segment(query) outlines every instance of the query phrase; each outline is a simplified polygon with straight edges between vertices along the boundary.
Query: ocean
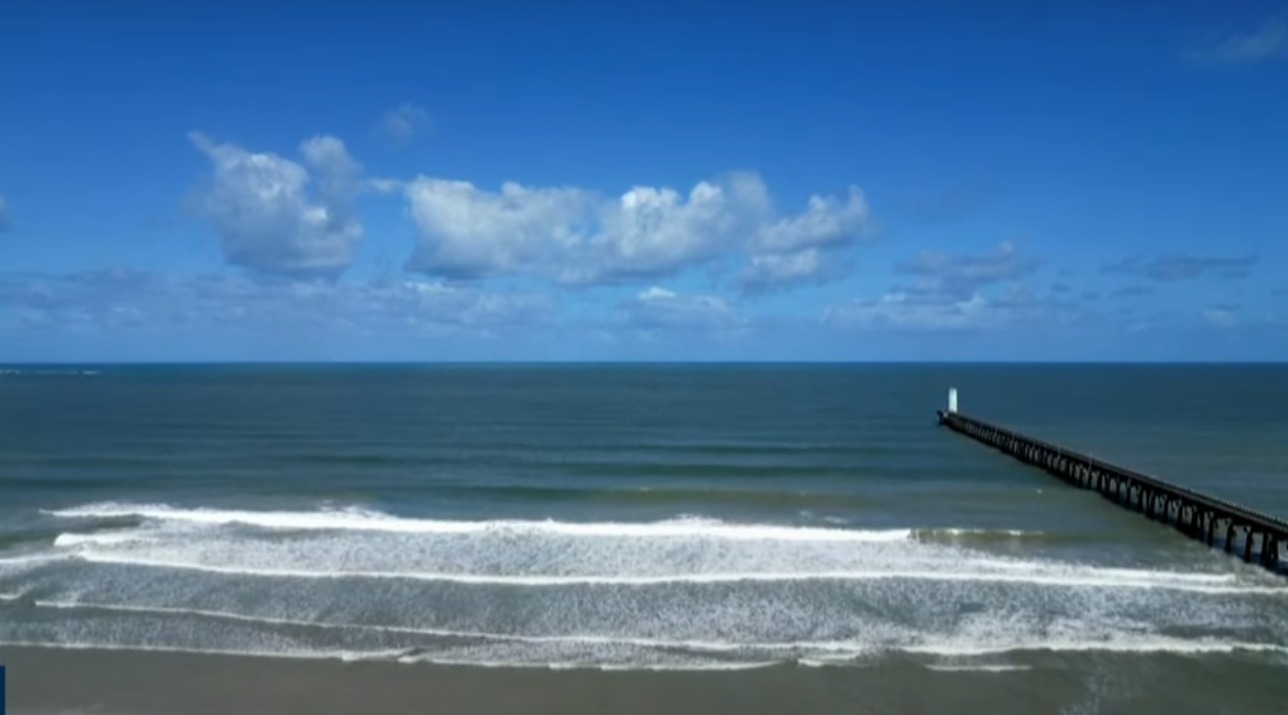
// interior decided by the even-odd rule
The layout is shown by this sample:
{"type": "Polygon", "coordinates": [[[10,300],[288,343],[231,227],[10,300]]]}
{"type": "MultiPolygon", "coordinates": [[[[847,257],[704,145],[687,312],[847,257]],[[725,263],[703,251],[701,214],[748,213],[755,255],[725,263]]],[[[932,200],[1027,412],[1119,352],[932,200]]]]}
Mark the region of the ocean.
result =
{"type": "MultiPolygon", "coordinates": [[[[1230,557],[935,425],[949,386],[960,390],[962,411],[1279,515],[1288,513],[1288,365],[395,365],[57,366],[0,368],[0,663],[8,662],[11,708],[104,707],[113,712],[205,711],[190,695],[201,680],[297,682],[298,708],[324,712],[336,682],[381,693],[371,712],[423,712],[423,688],[456,695],[454,711],[539,712],[546,701],[588,712],[692,712],[1288,713],[1288,579],[1230,557]],[[92,686],[91,670],[131,668],[110,686],[92,686]],[[499,697],[525,688],[524,707],[507,708],[499,697]],[[120,686],[131,676],[160,695],[120,686]],[[791,692],[791,705],[774,708],[774,694],[791,692]]],[[[252,699],[240,711],[279,711],[252,699]]],[[[224,697],[206,683],[207,705],[224,697]]]]}

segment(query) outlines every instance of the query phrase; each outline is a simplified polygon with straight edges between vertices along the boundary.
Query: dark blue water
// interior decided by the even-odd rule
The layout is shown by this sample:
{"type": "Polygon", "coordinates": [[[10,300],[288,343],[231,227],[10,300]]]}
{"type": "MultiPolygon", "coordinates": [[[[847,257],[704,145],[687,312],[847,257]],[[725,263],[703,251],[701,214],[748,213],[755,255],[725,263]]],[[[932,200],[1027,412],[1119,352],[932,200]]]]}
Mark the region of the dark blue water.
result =
{"type": "Polygon", "coordinates": [[[974,670],[982,677],[1083,673],[1097,703],[1114,701],[1103,674],[1136,668],[1270,673],[1265,687],[1282,687],[1288,638],[1288,583],[936,427],[933,415],[951,385],[961,390],[962,411],[1288,516],[1288,370],[1282,366],[443,366],[27,367],[0,373],[0,638],[1,642],[510,665],[696,669],[788,664],[974,670]]]}

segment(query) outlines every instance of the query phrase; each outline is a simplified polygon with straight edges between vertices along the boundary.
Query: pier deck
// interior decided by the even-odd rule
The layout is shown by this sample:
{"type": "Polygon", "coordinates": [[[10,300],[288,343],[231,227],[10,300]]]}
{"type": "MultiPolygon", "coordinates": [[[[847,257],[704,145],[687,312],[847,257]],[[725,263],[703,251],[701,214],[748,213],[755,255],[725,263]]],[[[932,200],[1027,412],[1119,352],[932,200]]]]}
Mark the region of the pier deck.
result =
{"type": "Polygon", "coordinates": [[[1124,508],[1140,512],[1148,518],[1171,524],[1188,536],[1214,547],[1219,534],[1225,551],[1239,553],[1245,561],[1257,562],[1272,570],[1279,571],[1281,550],[1288,542],[1288,521],[1165,480],[1114,464],[957,412],[955,390],[950,397],[950,409],[938,411],[939,419],[943,426],[997,449],[1022,461],[1039,467],[1072,485],[1096,491],[1124,508]]]}

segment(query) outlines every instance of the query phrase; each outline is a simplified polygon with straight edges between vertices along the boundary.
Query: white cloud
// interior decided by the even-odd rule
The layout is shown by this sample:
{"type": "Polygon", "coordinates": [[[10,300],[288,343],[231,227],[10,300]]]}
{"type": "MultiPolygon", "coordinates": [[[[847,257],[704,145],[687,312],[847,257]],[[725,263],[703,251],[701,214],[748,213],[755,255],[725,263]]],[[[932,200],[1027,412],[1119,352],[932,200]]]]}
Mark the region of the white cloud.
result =
{"type": "Polygon", "coordinates": [[[783,218],[768,226],[757,236],[756,249],[763,253],[791,253],[806,249],[832,246],[845,243],[852,240],[866,229],[869,216],[868,206],[862,192],[856,187],[850,186],[845,201],[835,197],[810,196],[805,212],[798,215],[783,218]]]}
{"type": "Polygon", "coordinates": [[[894,292],[872,300],[856,299],[844,304],[828,308],[824,315],[825,322],[840,327],[853,327],[919,331],[938,331],[972,329],[996,324],[999,317],[983,296],[975,294],[963,299],[943,302],[922,300],[908,293],[894,292]]]}
{"type": "Polygon", "coordinates": [[[740,278],[740,287],[749,294],[811,283],[821,283],[844,274],[848,266],[833,250],[854,242],[868,233],[869,211],[865,198],[857,187],[850,186],[845,200],[835,197],[811,196],[803,213],[779,219],[761,229],[754,237],[752,255],[740,278]]]}
{"type": "Polygon", "coordinates": [[[600,216],[601,232],[590,241],[592,263],[583,269],[582,282],[593,282],[623,278],[667,275],[738,248],[740,243],[753,234],[771,212],[766,187],[757,175],[744,173],[731,175],[720,181],[698,183],[685,197],[672,189],[637,187],[622,195],[616,203],[602,206],[600,216]]]}
{"type": "Polygon", "coordinates": [[[1288,58],[1288,13],[1282,13],[1266,19],[1257,29],[1250,33],[1233,36],[1216,46],[1202,52],[1198,56],[1204,59],[1235,64],[1244,64],[1275,59],[1288,58]]]}
{"type": "Polygon", "coordinates": [[[424,281],[346,282],[293,279],[267,279],[233,275],[178,276],[124,269],[118,269],[57,276],[0,275],[0,315],[17,316],[22,323],[50,327],[111,328],[228,327],[275,331],[303,329],[340,332],[347,335],[382,332],[386,334],[420,330],[453,331],[480,334],[506,327],[539,325],[548,320],[556,307],[546,295],[518,292],[490,292],[424,281]]]}
{"type": "Polygon", "coordinates": [[[568,187],[529,187],[506,182],[497,193],[467,183],[421,176],[406,185],[405,193],[421,236],[408,268],[429,274],[460,278],[499,275],[530,275],[569,284],[591,284],[667,276],[723,258],[742,256],[771,256],[843,246],[857,239],[864,229],[868,209],[857,189],[851,189],[847,200],[814,196],[803,214],[776,218],[764,182],[754,173],[734,173],[717,180],[700,182],[685,195],[671,188],[636,187],[611,200],[590,191],[568,187]]]}
{"type": "Polygon", "coordinates": [[[926,295],[936,295],[941,297],[941,302],[953,302],[969,299],[985,286],[1017,280],[1032,274],[1040,264],[1036,259],[1023,255],[1012,242],[1002,242],[992,252],[982,255],[952,255],[941,252],[926,252],[897,266],[898,272],[918,276],[917,283],[908,292],[926,295]]]}
{"type": "Polygon", "coordinates": [[[706,332],[715,332],[735,330],[745,325],[747,321],[739,315],[725,299],[714,295],[685,295],[654,286],[640,292],[620,306],[623,323],[646,330],[696,330],[706,332]]]}
{"type": "Polygon", "coordinates": [[[427,111],[416,105],[409,103],[404,103],[399,106],[386,112],[381,121],[380,127],[385,136],[395,143],[404,145],[413,141],[419,133],[426,131],[430,128],[430,116],[427,111]]]}
{"type": "Polygon", "coordinates": [[[349,155],[342,141],[332,136],[316,136],[301,143],[300,151],[309,167],[318,175],[321,194],[329,205],[345,206],[357,190],[359,180],[364,168],[349,155]]]}
{"type": "Polygon", "coordinates": [[[866,328],[916,332],[935,332],[992,329],[1021,326],[1064,326],[1086,323],[1095,317],[1094,311],[1083,303],[1055,297],[1051,294],[1040,296],[1022,287],[1014,286],[1004,294],[990,297],[978,292],[960,296],[939,292],[928,293],[904,291],[892,291],[876,299],[857,299],[825,309],[823,317],[825,323],[838,327],[866,328]]]}
{"type": "Polygon", "coordinates": [[[310,173],[304,166],[272,153],[252,153],[231,144],[217,144],[202,134],[192,133],[189,138],[213,163],[213,182],[198,198],[198,211],[212,222],[221,240],[224,256],[229,263],[265,272],[308,274],[338,274],[351,264],[363,232],[348,203],[362,168],[349,157],[342,142],[332,137],[317,137],[304,142],[301,149],[306,161],[321,179],[318,200],[309,196],[310,173]]]}
{"type": "Polygon", "coordinates": [[[743,290],[750,293],[760,292],[782,287],[820,281],[829,276],[829,264],[824,253],[816,248],[810,248],[796,253],[753,255],[751,261],[742,274],[740,284],[743,290]]]}
{"type": "Polygon", "coordinates": [[[566,271],[577,269],[561,262],[586,244],[583,222],[591,199],[580,190],[567,188],[528,188],[515,183],[506,183],[498,194],[484,191],[467,182],[420,177],[406,185],[405,190],[413,218],[422,236],[407,267],[418,272],[455,278],[484,277],[497,274],[531,272],[569,280],[566,271]]]}

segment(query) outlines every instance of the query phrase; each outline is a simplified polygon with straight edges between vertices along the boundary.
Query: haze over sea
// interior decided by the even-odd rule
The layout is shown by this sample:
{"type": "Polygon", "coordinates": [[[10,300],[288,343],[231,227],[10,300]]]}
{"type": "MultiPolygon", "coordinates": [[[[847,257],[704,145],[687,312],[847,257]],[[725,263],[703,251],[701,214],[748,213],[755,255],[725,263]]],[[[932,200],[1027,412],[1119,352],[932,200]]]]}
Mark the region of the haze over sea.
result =
{"type": "MultiPolygon", "coordinates": [[[[1288,582],[934,426],[947,386],[959,387],[965,411],[1278,514],[1288,514],[1288,367],[1280,365],[1011,365],[57,366],[8,367],[0,378],[0,659],[30,647],[102,651],[105,664],[125,651],[221,653],[259,659],[302,658],[293,668],[323,672],[336,659],[382,662],[384,669],[435,671],[435,665],[493,666],[498,682],[520,669],[574,669],[619,684],[669,676],[651,671],[702,671],[706,688],[737,690],[742,669],[789,684],[808,710],[949,712],[967,701],[995,712],[1266,712],[1288,700],[1288,582]],[[860,690],[836,687],[841,681],[885,684],[860,690]]],[[[155,688],[183,690],[183,673],[155,688]]]]}

